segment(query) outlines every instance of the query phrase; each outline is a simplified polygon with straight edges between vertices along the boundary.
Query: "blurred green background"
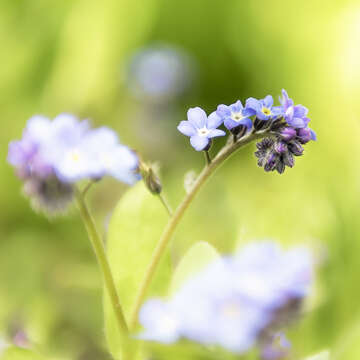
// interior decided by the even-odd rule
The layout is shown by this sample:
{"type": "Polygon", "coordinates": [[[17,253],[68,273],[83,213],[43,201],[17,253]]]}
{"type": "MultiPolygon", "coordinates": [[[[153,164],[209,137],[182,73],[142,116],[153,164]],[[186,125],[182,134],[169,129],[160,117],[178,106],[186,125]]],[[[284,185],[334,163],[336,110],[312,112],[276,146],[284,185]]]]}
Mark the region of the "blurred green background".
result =
{"type": "MultiPolygon", "coordinates": [[[[340,349],[342,359],[360,359],[360,223],[359,219],[360,187],[359,141],[360,85],[360,2],[355,0],[304,1],[262,0],[140,0],[68,0],[58,1],[36,0],[1,0],[0,5],[0,142],[2,158],[0,165],[0,335],[11,341],[35,344],[53,359],[109,359],[105,346],[102,308],[101,281],[90,246],[76,210],[64,217],[49,220],[31,209],[28,200],[21,195],[21,184],[6,161],[8,141],[19,138],[27,120],[35,113],[53,117],[62,112],[71,112],[82,118],[90,118],[95,126],[108,125],[117,130],[122,141],[141,153],[144,158],[160,163],[165,192],[174,207],[184,195],[183,174],[192,169],[198,172],[203,164],[202,154],[196,153],[176,128],[178,122],[185,119],[188,107],[200,106],[210,113],[221,103],[229,104],[251,96],[262,98],[270,92],[276,99],[283,87],[298,102],[310,108],[311,126],[317,133],[319,140],[306,146],[305,155],[296,161],[296,166],[283,174],[267,173],[257,167],[252,146],[231,158],[201,192],[178,229],[172,247],[174,262],[196,241],[207,240],[222,252],[231,252],[235,244],[254,239],[271,238],[285,244],[304,243],[312,245],[323,263],[318,273],[316,306],[292,332],[291,338],[298,354],[307,354],[325,348],[340,349]],[[134,53],[153,47],[169,46],[179,52],[187,70],[180,76],[189,80],[177,94],[155,98],[135,91],[131,63],[134,53]]],[[[110,213],[127,188],[106,178],[92,190],[89,200],[96,220],[104,235],[110,213]]],[[[221,138],[213,150],[222,143],[221,138]]]]}

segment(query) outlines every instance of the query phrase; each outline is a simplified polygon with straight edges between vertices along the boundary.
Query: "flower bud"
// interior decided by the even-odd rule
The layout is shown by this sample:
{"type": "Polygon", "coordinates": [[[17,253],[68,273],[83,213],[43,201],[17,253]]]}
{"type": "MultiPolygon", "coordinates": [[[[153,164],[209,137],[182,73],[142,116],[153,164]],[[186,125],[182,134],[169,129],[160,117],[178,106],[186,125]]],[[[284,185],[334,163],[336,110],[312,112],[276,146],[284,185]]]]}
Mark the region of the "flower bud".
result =
{"type": "Polygon", "coordinates": [[[282,129],[280,133],[281,137],[286,141],[289,141],[295,138],[296,136],[296,130],[294,128],[288,127],[286,127],[282,129]]]}
{"type": "Polygon", "coordinates": [[[296,156],[301,156],[304,150],[304,149],[298,141],[293,141],[289,143],[288,147],[291,153],[295,155],[296,156]]]}
{"type": "Polygon", "coordinates": [[[302,129],[298,129],[297,134],[299,141],[303,144],[305,144],[310,141],[312,137],[311,132],[312,131],[308,128],[300,128],[302,129]]]}
{"type": "Polygon", "coordinates": [[[276,142],[274,145],[274,150],[279,154],[281,154],[287,151],[288,150],[286,144],[283,142],[276,142]]]}
{"type": "Polygon", "coordinates": [[[160,194],[162,189],[162,185],[160,180],[158,176],[156,174],[152,166],[149,165],[141,161],[139,170],[144,180],[144,182],[149,191],[153,194],[160,194]]]}

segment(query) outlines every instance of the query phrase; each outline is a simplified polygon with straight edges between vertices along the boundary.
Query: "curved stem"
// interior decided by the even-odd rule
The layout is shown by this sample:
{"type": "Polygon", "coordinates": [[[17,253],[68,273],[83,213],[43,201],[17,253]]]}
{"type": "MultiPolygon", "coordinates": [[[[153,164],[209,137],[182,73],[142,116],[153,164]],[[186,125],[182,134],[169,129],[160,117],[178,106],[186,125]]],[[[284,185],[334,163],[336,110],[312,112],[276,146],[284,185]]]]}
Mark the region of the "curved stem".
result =
{"type": "Polygon", "coordinates": [[[81,216],[86,228],[90,240],[103,276],[105,286],[109,296],[117,321],[121,336],[124,340],[128,334],[128,329],[122,308],[119,299],[109,263],[105,251],[103,243],[98,233],[93,219],[87,207],[81,192],[76,189],[76,198],[81,216]]]}
{"type": "Polygon", "coordinates": [[[265,132],[259,132],[255,133],[251,133],[235,143],[230,143],[223,148],[210,163],[206,165],[196,180],[192,188],[191,189],[177,208],[167,224],[155,249],[140,286],[134,305],[133,311],[130,319],[129,326],[130,330],[134,329],[137,323],[138,315],[139,311],[151,282],[158,264],[176,228],[188,207],[202,186],[221,164],[232,155],[235,151],[258,138],[264,137],[265,132]]]}

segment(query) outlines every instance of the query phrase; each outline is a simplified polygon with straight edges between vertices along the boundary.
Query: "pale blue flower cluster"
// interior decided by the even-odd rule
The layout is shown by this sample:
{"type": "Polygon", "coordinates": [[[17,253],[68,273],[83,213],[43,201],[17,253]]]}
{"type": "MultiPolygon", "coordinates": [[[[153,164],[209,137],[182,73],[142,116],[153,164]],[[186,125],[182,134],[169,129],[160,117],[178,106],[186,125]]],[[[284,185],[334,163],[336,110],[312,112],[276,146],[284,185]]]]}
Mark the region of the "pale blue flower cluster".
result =
{"type": "Polygon", "coordinates": [[[8,162],[14,166],[18,175],[25,183],[24,189],[27,194],[42,199],[40,205],[46,204],[47,200],[53,199],[52,205],[59,204],[62,195],[66,196],[66,203],[71,199],[72,189],[72,184],[83,179],[99,179],[107,175],[111,176],[127,184],[133,184],[138,178],[136,171],[138,167],[138,156],[127,147],[119,143],[118,137],[114,131],[106,127],[91,129],[88,120],[79,121],[75,116],[68,114],[62,114],[51,120],[43,116],[35,116],[29,119],[21,140],[9,143],[8,162]]]}
{"type": "Polygon", "coordinates": [[[183,338],[206,345],[217,345],[236,353],[242,354],[261,341],[261,337],[266,333],[275,332],[298,313],[303,299],[308,293],[312,278],[312,260],[308,250],[301,248],[296,248],[284,251],[272,242],[263,242],[246,245],[242,251],[233,256],[224,257],[207,266],[204,270],[186,282],[178,292],[168,300],[154,299],[145,303],[140,313],[140,321],[144,328],[144,332],[140,335],[141,339],[165,343],[171,343],[183,338]]]}
{"type": "Polygon", "coordinates": [[[276,135],[280,134],[280,131],[291,131],[302,139],[304,143],[311,140],[316,140],[316,135],[308,126],[310,119],[307,117],[308,109],[301,105],[294,105],[293,100],[289,98],[286,91],[282,89],[282,98],[280,98],[280,106],[274,106],[274,101],[272,96],[268,95],[263,99],[256,99],[251,97],[247,99],[244,107],[240,100],[229,106],[222,104],[218,106],[216,111],[210,114],[209,119],[200,107],[192,108],[188,111],[188,120],[180,123],[177,129],[183,134],[190,137],[190,141],[195,150],[200,151],[205,151],[209,149],[213,138],[226,135],[224,131],[216,129],[223,124],[227,130],[235,136],[235,140],[249,132],[253,131],[270,130],[276,135]]]}

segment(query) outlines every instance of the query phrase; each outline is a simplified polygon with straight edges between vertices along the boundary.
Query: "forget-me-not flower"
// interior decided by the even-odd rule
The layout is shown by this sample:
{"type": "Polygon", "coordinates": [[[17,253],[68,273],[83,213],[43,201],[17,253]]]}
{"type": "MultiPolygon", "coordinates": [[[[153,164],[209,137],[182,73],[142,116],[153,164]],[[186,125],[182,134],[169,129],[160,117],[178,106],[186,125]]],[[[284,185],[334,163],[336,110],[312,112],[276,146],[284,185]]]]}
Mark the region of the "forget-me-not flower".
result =
{"type": "Polygon", "coordinates": [[[21,140],[9,143],[8,162],[15,167],[18,175],[24,182],[24,193],[31,197],[34,207],[44,209],[49,213],[56,213],[61,211],[71,203],[73,196],[73,184],[77,181],[84,179],[98,179],[104,176],[111,176],[128,184],[133,184],[140,176],[136,173],[138,166],[138,156],[128,148],[120,143],[115,132],[107,128],[91,129],[88,121],[79,121],[75,116],[68,114],[61,114],[52,121],[42,116],[34,116],[28,122],[21,140]]]}
{"type": "Polygon", "coordinates": [[[217,129],[222,123],[222,119],[214,112],[207,116],[204,110],[198,107],[189,109],[187,114],[188,120],[186,121],[181,121],[178,126],[178,130],[183,134],[190,137],[190,142],[194,149],[198,151],[207,150],[211,144],[211,139],[217,137],[226,135],[225,131],[217,129]]]}
{"type": "Polygon", "coordinates": [[[282,91],[282,97],[280,97],[280,101],[282,105],[283,109],[283,115],[286,122],[292,127],[298,129],[308,129],[305,131],[300,132],[304,135],[305,142],[312,140],[316,140],[316,135],[314,131],[308,127],[310,120],[307,116],[309,110],[305,106],[301,105],[294,105],[294,101],[289,98],[287,91],[284,88],[282,91]]]}
{"type": "Polygon", "coordinates": [[[246,352],[257,343],[267,340],[277,329],[293,319],[298,314],[301,302],[308,293],[312,277],[312,261],[308,252],[302,249],[292,249],[288,251],[284,251],[274,244],[265,242],[247,245],[243,250],[233,256],[223,257],[210,264],[202,271],[186,282],[173,297],[166,301],[156,300],[150,300],[143,307],[140,314],[140,321],[144,328],[144,332],[139,336],[143,339],[167,343],[183,338],[206,345],[217,345],[235,353],[242,354],[246,352]]]}
{"type": "Polygon", "coordinates": [[[229,106],[221,104],[217,108],[216,114],[222,119],[226,128],[231,131],[241,126],[245,126],[249,131],[252,127],[252,122],[250,117],[256,114],[256,110],[246,107],[244,107],[239,99],[237,102],[229,106]]]}
{"type": "Polygon", "coordinates": [[[264,99],[259,100],[251,97],[246,100],[246,108],[253,109],[256,113],[256,117],[261,120],[266,121],[277,117],[281,115],[282,113],[282,108],[279,106],[273,106],[273,98],[271,95],[267,95],[264,99]]]}

